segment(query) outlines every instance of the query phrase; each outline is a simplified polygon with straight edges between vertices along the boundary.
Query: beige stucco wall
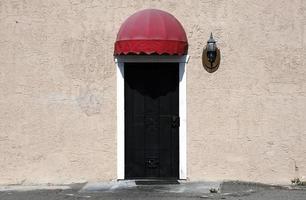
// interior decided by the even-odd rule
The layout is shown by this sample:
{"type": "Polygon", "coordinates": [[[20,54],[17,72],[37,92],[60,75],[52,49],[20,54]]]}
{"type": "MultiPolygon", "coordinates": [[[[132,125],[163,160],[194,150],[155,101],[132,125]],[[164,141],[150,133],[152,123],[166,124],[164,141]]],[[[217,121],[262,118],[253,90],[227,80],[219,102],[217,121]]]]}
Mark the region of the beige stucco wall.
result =
{"type": "Polygon", "coordinates": [[[302,0],[187,0],[183,1],[171,0],[128,0],[0,0],[0,184],[12,184],[65,183],[116,179],[116,70],[113,58],[113,43],[121,23],[134,12],[144,8],[159,8],[175,15],[184,26],[188,36],[190,61],[187,69],[188,175],[189,180],[221,180],[225,179],[280,183],[288,183],[293,177],[306,176],[306,15],[306,2],[302,0]],[[207,73],[201,65],[201,52],[212,30],[222,52],[222,62],[218,71],[212,74],[207,73]]]}

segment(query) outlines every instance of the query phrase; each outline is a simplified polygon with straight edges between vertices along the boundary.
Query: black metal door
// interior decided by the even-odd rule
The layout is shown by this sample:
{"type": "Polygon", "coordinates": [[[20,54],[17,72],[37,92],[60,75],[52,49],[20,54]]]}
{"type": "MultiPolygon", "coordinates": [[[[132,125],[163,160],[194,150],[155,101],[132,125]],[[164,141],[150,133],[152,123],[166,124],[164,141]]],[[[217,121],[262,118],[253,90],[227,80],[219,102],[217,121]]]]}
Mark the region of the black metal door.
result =
{"type": "Polygon", "coordinates": [[[177,179],[179,176],[179,63],[126,63],[124,68],[125,80],[125,179],[131,179],[152,178],[156,179],[171,178],[177,179]]]}

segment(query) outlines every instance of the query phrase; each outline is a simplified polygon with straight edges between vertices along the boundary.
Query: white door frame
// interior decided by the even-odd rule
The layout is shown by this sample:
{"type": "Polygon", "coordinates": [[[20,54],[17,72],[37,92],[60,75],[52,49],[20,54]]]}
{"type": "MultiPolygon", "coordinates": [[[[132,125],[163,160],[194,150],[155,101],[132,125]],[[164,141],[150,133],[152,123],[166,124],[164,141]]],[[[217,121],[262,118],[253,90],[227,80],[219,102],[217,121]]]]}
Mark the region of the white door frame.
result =
{"type": "Polygon", "coordinates": [[[167,56],[151,55],[153,56],[145,55],[128,55],[124,56],[119,56],[115,57],[115,61],[117,68],[117,180],[125,179],[125,139],[125,131],[124,96],[124,63],[130,63],[128,62],[139,63],[146,62],[150,63],[155,62],[172,62],[179,63],[179,113],[180,117],[179,138],[179,179],[187,179],[187,138],[186,109],[186,66],[189,60],[190,56],[186,55],[182,56],[167,56]]]}

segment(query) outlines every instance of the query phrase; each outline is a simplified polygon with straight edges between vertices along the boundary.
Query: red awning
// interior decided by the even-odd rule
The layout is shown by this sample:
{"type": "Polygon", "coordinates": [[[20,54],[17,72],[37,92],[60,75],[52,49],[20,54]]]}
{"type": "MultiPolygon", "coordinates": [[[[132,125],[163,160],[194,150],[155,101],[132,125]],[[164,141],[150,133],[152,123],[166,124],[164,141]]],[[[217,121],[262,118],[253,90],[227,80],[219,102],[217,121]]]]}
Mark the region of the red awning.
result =
{"type": "Polygon", "coordinates": [[[118,33],[115,45],[114,55],[141,54],[148,54],[146,55],[154,54],[163,55],[161,54],[176,55],[180,55],[187,54],[188,47],[188,43],[185,31],[179,21],[172,15],[166,12],[160,10],[154,9],[147,9],[138,12],[129,17],[122,25],[118,33]]]}

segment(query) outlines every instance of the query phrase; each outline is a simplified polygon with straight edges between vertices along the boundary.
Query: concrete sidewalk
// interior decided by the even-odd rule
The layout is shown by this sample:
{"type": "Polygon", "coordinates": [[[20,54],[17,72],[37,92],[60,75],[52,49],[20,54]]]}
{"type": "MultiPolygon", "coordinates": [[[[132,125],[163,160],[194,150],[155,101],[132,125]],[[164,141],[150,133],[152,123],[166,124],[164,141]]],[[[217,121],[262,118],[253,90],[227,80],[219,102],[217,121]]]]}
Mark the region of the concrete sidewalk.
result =
{"type": "Polygon", "coordinates": [[[144,181],[140,184],[134,181],[112,181],[114,182],[94,183],[89,183],[84,186],[79,192],[107,192],[111,193],[130,192],[136,191],[139,192],[149,191],[155,193],[165,193],[188,194],[196,194],[194,193],[203,194],[210,193],[210,191],[218,191],[220,188],[221,182],[193,182],[179,181],[179,184],[169,184],[157,181],[156,183],[149,181],[148,182],[144,181]]]}
{"type": "Polygon", "coordinates": [[[133,181],[113,181],[115,182],[92,183],[61,186],[12,186],[0,187],[0,200],[53,200],[62,200],[91,199],[95,200],[106,199],[150,199],[154,200],[161,199],[225,199],[233,200],[235,199],[246,200],[289,200],[306,200],[306,191],[305,187],[279,186],[267,185],[254,183],[234,182],[182,182],[178,184],[171,185],[167,184],[151,185],[138,185],[133,181]]]}

